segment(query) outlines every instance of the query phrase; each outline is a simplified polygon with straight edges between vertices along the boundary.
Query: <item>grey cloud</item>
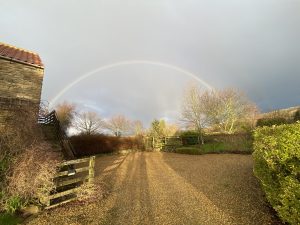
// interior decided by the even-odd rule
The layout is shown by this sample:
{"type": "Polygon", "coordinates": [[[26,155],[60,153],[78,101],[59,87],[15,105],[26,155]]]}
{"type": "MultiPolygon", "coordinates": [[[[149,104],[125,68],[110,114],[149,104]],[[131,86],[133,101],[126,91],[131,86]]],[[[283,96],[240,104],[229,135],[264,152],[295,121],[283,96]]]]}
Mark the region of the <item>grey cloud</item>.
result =
{"type": "MultiPolygon", "coordinates": [[[[300,16],[299,12],[300,0],[257,0],[247,1],[233,0],[225,1],[221,0],[201,1],[188,0],[184,1],[176,0],[127,0],[78,1],[68,0],[62,1],[13,0],[9,1],[1,1],[0,13],[1,41],[39,52],[46,66],[42,99],[51,100],[56,94],[72,81],[86,73],[104,65],[125,60],[141,59],[163,62],[187,69],[216,88],[235,87],[242,89],[264,110],[291,106],[299,103],[300,91],[298,87],[300,82],[300,16]]],[[[176,120],[176,112],[180,110],[180,102],[183,89],[190,80],[177,72],[164,68],[146,65],[130,65],[100,72],[80,83],[67,92],[59,101],[68,100],[86,103],[84,107],[97,110],[105,116],[122,113],[134,119],[140,118],[147,123],[153,119],[167,116],[176,120]]]]}

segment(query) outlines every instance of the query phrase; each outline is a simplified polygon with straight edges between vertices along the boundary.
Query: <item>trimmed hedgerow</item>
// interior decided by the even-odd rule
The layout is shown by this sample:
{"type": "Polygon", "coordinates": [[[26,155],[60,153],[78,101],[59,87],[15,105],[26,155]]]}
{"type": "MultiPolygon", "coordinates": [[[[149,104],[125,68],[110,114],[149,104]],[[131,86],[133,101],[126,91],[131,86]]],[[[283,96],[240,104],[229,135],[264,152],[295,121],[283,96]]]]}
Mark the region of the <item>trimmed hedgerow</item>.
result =
{"type": "Polygon", "coordinates": [[[285,222],[287,222],[293,225],[300,224],[300,123],[284,125],[277,126],[257,128],[254,133],[254,151],[253,155],[254,159],[254,172],[260,181],[265,192],[268,200],[272,206],[277,212],[280,218],[285,222]]]}
{"type": "Polygon", "coordinates": [[[88,156],[91,155],[107,153],[112,153],[117,152],[121,150],[144,150],[144,145],[143,138],[139,136],[135,137],[122,137],[108,136],[100,134],[90,135],[81,134],[74,136],[70,137],[70,140],[75,152],[76,157],[88,156]]]}

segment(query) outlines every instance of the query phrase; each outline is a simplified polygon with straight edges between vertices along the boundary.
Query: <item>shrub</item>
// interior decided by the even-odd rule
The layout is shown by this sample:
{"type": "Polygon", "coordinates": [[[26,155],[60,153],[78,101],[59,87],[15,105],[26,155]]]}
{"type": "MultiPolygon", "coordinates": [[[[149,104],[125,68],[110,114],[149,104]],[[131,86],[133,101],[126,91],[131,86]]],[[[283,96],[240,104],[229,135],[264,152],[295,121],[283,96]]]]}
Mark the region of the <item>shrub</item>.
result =
{"type": "Polygon", "coordinates": [[[287,222],[294,225],[300,224],[300,142],[300,123],[295,124],[257,128],[254,134],[254,151],[253,155],[255,164],[254,165],[254,172],[260,181],[265,192],[268,200],[283,221],[287,222]]]}
{"type": "Polygon", "coordinates": [[[294,115],[294,122],[300,121],[300,109],[296,111],[294,115]]]}
{"type": "Polygon", "coordinates": [[[5,208],[7,212],[12,214],[16,212],[15,211],[21,208],[24,204],[24,203],[20,197],[16,195],[12,196],[11,196],[6,200],[5,207],[5,208]]]}

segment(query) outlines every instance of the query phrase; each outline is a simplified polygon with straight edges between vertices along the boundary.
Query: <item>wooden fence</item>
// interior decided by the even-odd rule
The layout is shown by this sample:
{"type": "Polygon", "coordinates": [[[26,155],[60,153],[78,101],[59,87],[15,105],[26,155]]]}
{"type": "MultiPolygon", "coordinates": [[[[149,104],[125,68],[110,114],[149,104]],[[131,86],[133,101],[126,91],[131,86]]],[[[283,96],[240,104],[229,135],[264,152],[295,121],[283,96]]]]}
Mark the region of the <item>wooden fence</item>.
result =
{"type": "Polygon", "coordinates": [[[176,147],[181,146],[193,145],[200,144],[200,137],[198,136],[186,136],[182,137],[178,136],[166,136],[164,137],[157,138],[151,137],[146,137],[144,141],[147,150],[148,149],[166,150],[170,151],[174,150],[176,147]]]}
{"type": "Polygon", "coordinates": [[[45,116],[40,116],[38,119],[38,123],[41,124],[45,126],[50,126],[54,128],[54,131],[58,139],[63,150],[63,152],[66,158],[71,159],[73,159],[75,156],[74,150],[71,144],[68,139],[67,135],[65,133],[62,129],[59,121],[56,114],[55,110],[54,110],[45,116]]]}
{"type": "Polygon", "coordinates": [[[57,206],[77,199],[76,193],[80,188],[82,184],[88,182],[92,184],[94,181],[94,176],[95,156],[90,156],[92,157],[66,161],[60,164],[60,170],[54,178],[55,188],[49,195],[45,196],[40,199],[40,202],[46,206],[45,208],[49,209],[57,206]]]}

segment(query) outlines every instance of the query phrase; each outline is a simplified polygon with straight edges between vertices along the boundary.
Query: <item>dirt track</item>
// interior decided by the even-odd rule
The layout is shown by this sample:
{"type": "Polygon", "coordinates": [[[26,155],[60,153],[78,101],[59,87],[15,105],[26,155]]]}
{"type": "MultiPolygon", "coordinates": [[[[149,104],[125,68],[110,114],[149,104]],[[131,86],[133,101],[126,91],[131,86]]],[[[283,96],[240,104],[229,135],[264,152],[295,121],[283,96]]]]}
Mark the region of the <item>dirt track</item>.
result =
{"type": "Polygon", "coordinates": [[[252,156],[227,154],[194,156],[168,153],[157,153],[139,152],[125,155],[108,156],[97,158],[96,165],[96,182],[103,182],[110,193],[103,199],[90,204],[80,205],[72,204],[43,213],[28,224],[129,224],[135,224],[186,224],[190,225],[195,224],[203,225],[208,224],[214,225],[223,224],[251,224],[255,225],[272,224],[278,224],[267,207],[258,184],[252,173],[252,156]]]}

